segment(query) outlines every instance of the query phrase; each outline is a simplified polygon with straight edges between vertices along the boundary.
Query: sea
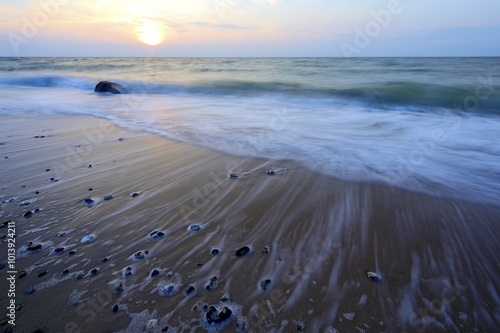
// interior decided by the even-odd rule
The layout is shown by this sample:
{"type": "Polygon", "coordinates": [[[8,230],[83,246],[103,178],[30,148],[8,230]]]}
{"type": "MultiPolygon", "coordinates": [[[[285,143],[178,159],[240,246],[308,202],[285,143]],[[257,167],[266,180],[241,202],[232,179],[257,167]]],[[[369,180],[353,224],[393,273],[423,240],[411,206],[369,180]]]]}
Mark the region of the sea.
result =
{"type": "Polygon", "coordinates": [[[0,115],[30,116],[49,115],[87,115],[106,119],[126,129],[150,132],[166,138],[206,147],[234,155],[294,161],[320,173],[348,181],[367,181],[439,196],[494,203],[500,202],[500,58],[9,58],[0,58],[0,115]],[[125,95],[94,93],[94,87],[101,80],[113,81],[125,87],[129,93],[125,95]]]}

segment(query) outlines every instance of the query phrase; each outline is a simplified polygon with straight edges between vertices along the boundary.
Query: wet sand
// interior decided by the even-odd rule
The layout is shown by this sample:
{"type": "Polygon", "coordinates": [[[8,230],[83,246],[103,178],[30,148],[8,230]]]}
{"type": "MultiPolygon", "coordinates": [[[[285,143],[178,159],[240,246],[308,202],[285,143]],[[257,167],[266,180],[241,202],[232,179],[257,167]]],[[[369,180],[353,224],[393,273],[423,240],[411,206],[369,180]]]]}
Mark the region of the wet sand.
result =
{"type": "MultiPolygon", "coordinates": [[[[16,271],[26,270],[27,275],[16,280],[16,303],[22,306],[16,313],[14,332],[30,332],[39,328],[47,332],[207,332],[301,332],[492,332],[500,329],[500,262],[500,206],[445,199],[391,188],[382,184],[346,182],[321,175],[291,162],[236,157],[142,133],[117,128],[105,120],[83,117],[2,117],[0,121],[1,222],[12,220],[16,226],[16,271]],[[221,325],[207,325],[207,313],[212,305],[231,314],[221,325]],[[367,271],[381,276],[379,282],[368,279],[367,271]],[[235,253],[246,245],[250,251],[240,257],[235,253]],[[82,237],[95,235],[93,242],[82,244],[82,237]],[[277,170],[275,175],[265,174],[268,169],[277,170]]],[[[0,283],[2,294],[7,288],[7,267],[3,267],[0,283]]],[[[6,262],[7,242],[1,243],[2,263],[6,262]]],[[[9,301],[2,295],[0,308],[5,309],[9,301]]],[[[0,229],[2,238],[8,232],[6,227],[0,229]]]]}

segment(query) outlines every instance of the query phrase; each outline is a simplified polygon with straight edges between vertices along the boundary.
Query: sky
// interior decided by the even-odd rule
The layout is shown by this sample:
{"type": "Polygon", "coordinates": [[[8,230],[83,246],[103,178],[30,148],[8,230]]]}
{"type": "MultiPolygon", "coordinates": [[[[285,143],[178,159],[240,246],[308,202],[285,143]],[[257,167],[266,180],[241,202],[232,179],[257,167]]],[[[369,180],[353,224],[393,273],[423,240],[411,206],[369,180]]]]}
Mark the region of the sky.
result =
{"type": "Polygon", "coordinates": [[[283,56],[360,57],[383,56],[500,56],[500,0],[244,0],[163,0],[159,1],[101,0],[88,1],[80,0],[1,0],[0,5],[0,56],[137,56],[170,57],[243,56],[283,56]]]}

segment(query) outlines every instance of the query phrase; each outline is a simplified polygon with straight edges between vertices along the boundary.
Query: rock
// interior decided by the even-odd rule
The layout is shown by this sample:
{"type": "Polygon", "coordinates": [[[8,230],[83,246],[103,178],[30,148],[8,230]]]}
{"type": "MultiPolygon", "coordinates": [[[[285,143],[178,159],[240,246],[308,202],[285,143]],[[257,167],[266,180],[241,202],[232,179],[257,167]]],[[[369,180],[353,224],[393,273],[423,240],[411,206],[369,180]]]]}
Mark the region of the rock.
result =
{"type": "Polygon", "coordinates": [[[165,233],[163,231],[159,231],[155,230],[149,234],[149,237],[153,239],[156,239],[161,238],[165,236],[165,233]]]}
{"type": "Polygon", "coordinates": [[[83,244],[89,244],[95,241],[96,237],[96,235],[94,234],[89,234],[85,236],[81,239],[80,243],[81,242],[83,244]]]}
{"type": "Polygon", "coordinates": [[[115,313],[118,312],[119,308],[120,307],[116,304],[111,307],[111,311],[115,313]]]}
{"type": "Polygon", "coordinates": [[[32,211],[28,211],[24,213],[23,216],[23,217],[28,218],[29,218],[33,215],[32,211]]]}
{"type": "Polygon", "coordinates": [[[189,228],[190,231],[192,232],[196,232],[200,230],[201,230],[201,226],[200,226],[196,224],[192,225],[189,228]]]}
{"type": "Polygon", "coordinates": [[[64,247],[58,247],[53,250],[55,254],[62,254],[64,250],[64,247]]]}
{"type": "Polygon", "coordinates": [[[24,294],[29,295],[27,294],[32,294],[37,290],[33,287],[30,287],[24,291],[24,294]]]}
{"type": "Polygon", "coordinates": [[[218,284],[218,280],[217,276],[212,276],[211,278],[210,276],[209,282],[205,287],[206,290],[209,291],[210,291],[216,288],[218,284]]]}
{"type": "Polygon", "coordinates": [[[113,199],[113,195],[105,195],[103,198],[103,200],[108,201],[113,199]]]}
{"type": "Polygon", "coordinates": [[[233,179],[239,179],[240,177],[240,175],[239,174],[231,173],[229,175],[228,173],[228,178],[233,179]]]}
{"type": "Polygon", "coordinates": [[[63,275],[65,275],[69,273],[69,269],[68,268],[64,268],[66,269],[62,269],[64,270],[60,273],[63,275]]]}
{"type": "Polygon", "coordinates": [[[99,273],[99,269],[98,268],[94,268],[90,270],[89,273],[90,276],[95,276],[99,273]]]}
{"type": "Polygon", "coordinates": [[[114,82],[106,81],[100,81],[96,86],[94,90],[94,92],[102,93],[105,92],[116,94],[128,94],[128,91],[122,86],[121,85],[114,82]]]}
{"type": "Polygon", "coordinates": [[[248,246],[244,246],[239,249],[235,251],[235,255],[239,257],[241,257],[249,253],[250,251],[250,247],[248,246]]]}
{"type": "Polygon", "coordinates": [[[219,254],[220,252],[220,250],[216,248],[215,248],[210,251],[211,255],[215,256],[219,254]]]}
{"type": "Polygon", "coordinates": [[[134,198],[138,197],[140,194],[141,193],[135,192],[134,192],[129,195],[133,198],[134,198]]]}
{"type": "Polygon", "coordinates": [[[48,272],[49,271],[46,270],[39,272],[37,276],[40,278],[41,277],[45,276],[48,272]]]}
{"type": "Polygon", "coordinates": [[[381,280],[381,277],[375,273],[370,271],[367,271],[366,274],[367,274],[367,278],[372,281],[375,281],[376,282],[381,280]]]}
{"type": "Polygon", "coordinates": [[[68,255],[72,256],[72,255],[76,254],[76,250],[72,250],[68,252],[68,255]]]}
{"type": "Polygon", "coordinates": [[[18,275],[18,279],[20,279],[26,276],[27,275],[27,271],[26,270],[22,270],[20,271],[19,271],[18,275]]]}
{"type": "Polygon", "coordinates": [[[83,200],[82,203],[87,206],[90,207],[91,207],[95,204],[95,200],[94,200],[91,198],[87,198],[83,200]]]}
{"type": "Polygon", "coordinates": [[[261,281],[260,282],[259,284],[261,291],[265,292],[268,291],[272,281],[270,279],[266,279],[261,281]]]}
{"type": "Polygon", "coordinates": [[[190,285],[184,290],[185,295],[188,296],[192,294],[195,290],[194,286],[190,285]]]}
{"type": "Polygon", "coordinates": [[[264,246],[264,250],[263,253],[265,254],[270,253],[270,249],[271,249],[269,245],[265,245],[267,246],[264,246]]]}
{"type": "Polygon", "coordinates": [[[42,244],[38,244],[40,243],[36,244],[32,244],[27,247],[27,250],[31,252],[34,252],[42,249],[42,244]]]}
{"type": "Polygon", "coordinates": [[[232,314],[232,311],[227,307],[222,307],[218,310],[215,306],[211,306],[206,314],[207,323],[212,324],[218,324],[230,318],[232,314]]]}
{"type": "Polygon", "coordinates": [[[154,278],[157,277],[160,273],[160,271],[156,269],[153,269],[150,275],[153,279],[154,278]]]}

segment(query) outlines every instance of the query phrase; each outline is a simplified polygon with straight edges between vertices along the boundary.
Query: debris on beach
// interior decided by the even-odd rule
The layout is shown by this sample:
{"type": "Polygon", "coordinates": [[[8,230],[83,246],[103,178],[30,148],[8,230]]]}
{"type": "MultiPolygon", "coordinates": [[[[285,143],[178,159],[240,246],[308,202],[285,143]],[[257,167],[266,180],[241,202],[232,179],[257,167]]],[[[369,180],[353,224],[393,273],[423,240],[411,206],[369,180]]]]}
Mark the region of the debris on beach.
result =
{"type": "Polygon", "coordinates": [[[367,271],[366,274],[368,279],[372,281],[380,281],[381,279],[381,277],[375,273],[370,271],[367,271]]]}
{"type": "Polygon", "coordinates": [[[206,290],[209,291],[213,290],[217,287],[218,283],[218,277],[214,275],[210,277],[209,282],[205,287],[206,290]]]}
{"type": "Polygon", "coordinates": [[[206,314],[206,317],[208,324],[212,325],[213,324],[218,324],[222,322],[223,322],[231,317],[232,313],[231,309],[225,306],[218,309],[214,306],[210,306],[209,310],[206,314]]]}
{"type": "Polygon", "coordinates": [[[239,257],[241,257],[249,253],[250,251],[250,247],[248,246],[244,246],[239,249],[235,251],[235,255],[239,257]]]}
{"type": "Polygon", "coordinates": [[[259,282],[259,286],[262,292],[265,292],[269,290],[270,286],[272,281],[269,279],[264,279],[259,282]]]}

